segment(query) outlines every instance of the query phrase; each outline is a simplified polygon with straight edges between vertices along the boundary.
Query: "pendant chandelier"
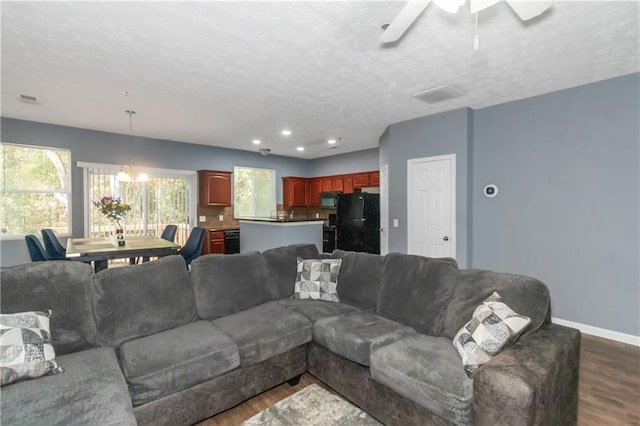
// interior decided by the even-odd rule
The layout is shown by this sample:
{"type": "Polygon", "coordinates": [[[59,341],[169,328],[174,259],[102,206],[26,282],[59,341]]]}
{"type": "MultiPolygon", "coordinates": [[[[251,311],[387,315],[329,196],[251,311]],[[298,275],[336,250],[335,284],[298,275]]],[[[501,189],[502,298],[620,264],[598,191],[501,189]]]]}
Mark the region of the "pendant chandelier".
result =
{"type": "Polygon", "coordinates": [[[140,173],[136,176],[133,165],[133,146],[132,123],[132,118],[136,111],[132,110],[127,110],[125,111],[129,116],[129,161],[127,165],[122,166],[120,170],[116,176],[116,179],[121,182],[148,182],[149,178],[147,174],[143,172],[140,173]]]}

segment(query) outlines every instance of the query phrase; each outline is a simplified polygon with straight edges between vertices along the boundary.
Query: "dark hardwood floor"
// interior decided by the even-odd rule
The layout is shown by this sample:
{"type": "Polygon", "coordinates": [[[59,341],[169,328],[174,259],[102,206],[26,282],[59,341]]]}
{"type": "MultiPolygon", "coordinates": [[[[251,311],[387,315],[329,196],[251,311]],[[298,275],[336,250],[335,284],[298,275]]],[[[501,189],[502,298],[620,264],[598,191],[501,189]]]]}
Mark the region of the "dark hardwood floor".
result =
{"type": "MultiPolygon", "coordinates": [[[[640,347],[634,346],[583,334],[581,349],[578,424],[584,426],[640,425],[640,347]]],[[[313,376],[309,374],[304,374],[299,384],[292,387],[285,383],[253,398],[248,401],[198,424],[200,426],[227,426],[236,425],[301,389],[313,383],[317,383],[326,387],[313,376]]]]}

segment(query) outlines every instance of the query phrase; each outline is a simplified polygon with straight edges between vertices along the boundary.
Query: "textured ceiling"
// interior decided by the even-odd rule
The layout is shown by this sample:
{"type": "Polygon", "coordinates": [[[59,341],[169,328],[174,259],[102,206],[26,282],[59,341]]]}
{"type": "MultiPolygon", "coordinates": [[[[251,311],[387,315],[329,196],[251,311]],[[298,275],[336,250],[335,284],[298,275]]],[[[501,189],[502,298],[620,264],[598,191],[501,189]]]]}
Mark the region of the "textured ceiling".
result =
{"type": "Polygon", "coordinates": [[[463,107],[480,108],[639,71],[639,2],[558,2],[542,16],[523,24],[504,2],[479,13],[480,50],[473,50],[474,19],[465,5],[457,15],[450,15],[431,4],[396,45],[384,47],[378,43],[382,24],[390,22],[405,5],[401,2],[1,2],[2,70],[1,116],[127,134],[128,117],[123,110],[132,108],[137,111],[132,130],[135,135],[256,151],[250,140],[259,137],[272,153],[303,158],[315,158],[378,146],[379,136],[389,124],[463,107]],[[463,97],[431,105],[411,97],[416,93],[440,85],[452,85],[464,93],[463,97]],[[18,93],[38,96],[39,106],[18,101],[18,93]],[[328,149],[325,140],[341,137],[337,149],[328,149]],[[285,126],[294,132],[287,138],[279,134],[285,126]],[[303,154],[294,150],[299,144],[307,147],[303,154]],[[128,98],[121,94],[123,89],[132,92],[128,98]]]}

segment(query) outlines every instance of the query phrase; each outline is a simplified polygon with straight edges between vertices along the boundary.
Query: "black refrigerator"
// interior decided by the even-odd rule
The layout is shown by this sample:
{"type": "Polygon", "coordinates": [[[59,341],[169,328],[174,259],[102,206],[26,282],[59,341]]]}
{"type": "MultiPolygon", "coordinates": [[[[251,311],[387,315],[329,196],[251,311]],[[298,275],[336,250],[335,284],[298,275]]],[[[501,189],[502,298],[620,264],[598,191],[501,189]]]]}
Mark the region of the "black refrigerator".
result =
{"type": "Polygon", "coordinates": [[[372,253],[376,254],[380,254],[380,209],[379,194],[361,193],[354,193],[352,194],[342,194],[338,195],[336,215],[337,248],[343,250],[355,251],[372,253]]]}

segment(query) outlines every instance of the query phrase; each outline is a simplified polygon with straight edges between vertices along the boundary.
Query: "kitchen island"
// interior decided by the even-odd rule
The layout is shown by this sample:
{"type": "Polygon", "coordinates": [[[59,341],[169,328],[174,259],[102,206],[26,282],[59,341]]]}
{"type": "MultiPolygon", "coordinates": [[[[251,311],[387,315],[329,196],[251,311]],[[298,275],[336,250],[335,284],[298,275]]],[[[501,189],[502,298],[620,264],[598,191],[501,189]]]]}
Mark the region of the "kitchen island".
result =
{"type": "Polygon", "coordinates": [[[244,253],[250,251],[264,251],[272,248],[284,246],[292,244],[307,243],[315,244],[320,252],[322,249],[322,234],[323,220],[319,219],[301,218],[287,218],[283,219],[267,218],[238,218],[240,225],[240,251],[244,253]]]}

